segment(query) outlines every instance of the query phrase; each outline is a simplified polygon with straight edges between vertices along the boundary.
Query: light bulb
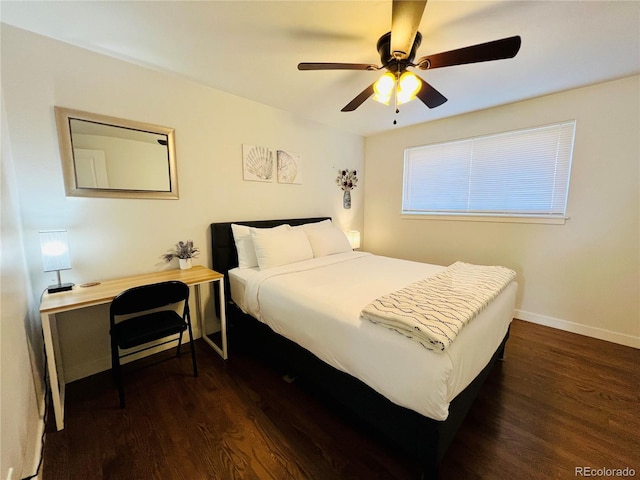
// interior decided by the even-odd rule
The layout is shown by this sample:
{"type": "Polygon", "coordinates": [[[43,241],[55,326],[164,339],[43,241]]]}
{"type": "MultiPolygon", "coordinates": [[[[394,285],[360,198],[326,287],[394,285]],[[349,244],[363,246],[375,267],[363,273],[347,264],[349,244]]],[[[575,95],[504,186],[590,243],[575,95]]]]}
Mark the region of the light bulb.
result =
{"type": "Polygon", "coordinates": [[[395,76],[391,72],[387,72],[377,80],[374,84],[374,95],[373,99],[383,104],[388,105],[390,101],[396,81],[395,76]]]}
{"type": "Polygon", "coordinates": [[[42,246],[42,252],[47,255],[53,257],[67,254],[67,247],[65,243],[61,241],[52,241],[47,243],[42,246]]]}
{"type": "Polygon", "coordinates": [[[421,84],[419,80],[413,73],[406,71],[400,77],[398,83],[397,96],[397,100],[398,104],[406,103],[414,99],[417,93],[421,89],[421,84]]]}

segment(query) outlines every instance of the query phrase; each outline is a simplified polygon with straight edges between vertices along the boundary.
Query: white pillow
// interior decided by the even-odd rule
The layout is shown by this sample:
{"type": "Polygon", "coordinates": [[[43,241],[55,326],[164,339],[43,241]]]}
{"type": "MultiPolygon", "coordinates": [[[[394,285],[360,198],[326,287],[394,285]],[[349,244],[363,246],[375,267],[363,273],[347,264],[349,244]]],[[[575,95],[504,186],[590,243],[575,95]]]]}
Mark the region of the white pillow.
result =
{"type": "MultiPolygon", "coordinates": [[[[254,244],[251,235],[251,230],[257,229],[256,227],[252,227],[236,224],[232,224],[231,226],[238,255],[239,268],[249,268],[258,267],[258,260],[256,256],[254,244]]],[[[263,228],[259,230],[265,230],[282,229],[287,230],[291,227],[287,224],[283,224],[272,228],[263,228]]]]}
{"type": "Polygon", "coordinates": [[[251,233],[259,268],[262,270],[278,266],[306,260],[313,258],[313,251],[305,233],[303,230],[289,229],[252,229],[251,233]]]}
{"type": "Polygon", "coordinates": [[[301,229],[306,231],[307,230],[313,228],[320,228],[333,225],[332,224],[331,219],[327,219],[322,221],[309,223],[304,224],[292,227],[290,228],[295,229],[301,229]]]}
{"type": "Polygon", "coordinates": [[[343,231],[332,225],[306,229],[305,232],[308,238],[312,248],[314,257],[320,257],[333,254],[348,252],[353,251],[348,239],[343,231]]]}

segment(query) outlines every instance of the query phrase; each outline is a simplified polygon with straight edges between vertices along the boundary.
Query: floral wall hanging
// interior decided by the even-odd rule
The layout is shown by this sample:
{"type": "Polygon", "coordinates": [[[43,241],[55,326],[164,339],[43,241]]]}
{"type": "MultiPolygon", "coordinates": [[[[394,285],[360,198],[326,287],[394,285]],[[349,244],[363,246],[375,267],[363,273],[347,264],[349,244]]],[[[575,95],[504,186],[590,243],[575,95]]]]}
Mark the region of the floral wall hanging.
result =
{"type": "Polygon", "coordinates": [[[339,170],[339,174],[336,180],[337,184],[343,191],[343,206],[346,210],[351,208],[351,190],[356,187],[358,181],[357,174],[356,170],[347,170],[339,170]]]}

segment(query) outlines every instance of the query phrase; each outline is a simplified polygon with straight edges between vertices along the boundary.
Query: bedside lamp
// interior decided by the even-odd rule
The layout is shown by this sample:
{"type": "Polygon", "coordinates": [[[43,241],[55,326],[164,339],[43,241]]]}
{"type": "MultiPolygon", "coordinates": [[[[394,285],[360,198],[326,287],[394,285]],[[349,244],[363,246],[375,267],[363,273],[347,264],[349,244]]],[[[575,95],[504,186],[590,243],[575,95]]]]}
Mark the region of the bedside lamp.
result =
{"type": "Polygon", "coordinates": [[[355,230],[351,230],[346,232],[346,235],[353,250],[360,248],[360,232],[355,230]]]}
{"type": "Polygon", "coordinates": [[[42,256],[45,273],[46,272],[56,271],[57,275],[57,285],[50,285],[47,290],[48,293],[53,293],[71,290],[74,283],[61,283],[60,270],[67,270],[71,268],[67,238],[67,230],[48,230],[46,231],[39,231],[42,256]]]}

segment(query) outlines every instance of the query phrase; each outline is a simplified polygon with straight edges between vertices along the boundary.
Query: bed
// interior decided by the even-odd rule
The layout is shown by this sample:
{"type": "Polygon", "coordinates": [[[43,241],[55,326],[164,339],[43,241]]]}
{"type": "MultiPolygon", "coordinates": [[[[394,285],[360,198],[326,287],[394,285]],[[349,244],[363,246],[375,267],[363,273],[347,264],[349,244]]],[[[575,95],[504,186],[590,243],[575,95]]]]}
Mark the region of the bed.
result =
{"type": "Polygon", "coordinates": [[[496,359],[502,357],[515,305],[516,283],[512,281],[471,321],[462,328],[453,342],[443,351],[430,349],[398,332],[361,318],[362,310],[370,302],[415,282],[440,275],[446,267],[378,256],[345,248],[340,239],[327,243],[313,228],[330,223],[329,217],[214,223],[211,227],[213,269],[224,274],[227,292],[230,348],[244,348],[261,352],[282,370],[311,384],[315,390],[337,402],[423,463],[425,478],[436,478],[437,467],[496,359]],[[275,227],[288,230],[286,239],[296,230],[296,238],[307,237],[313,252],[292,246],[277,251],[284,234],[269,231],[275,227]],[[259,258],[248,258],[243,235],[248,235],[249,227],[255,227],[253,241],[248,246],[259,258]]]}

